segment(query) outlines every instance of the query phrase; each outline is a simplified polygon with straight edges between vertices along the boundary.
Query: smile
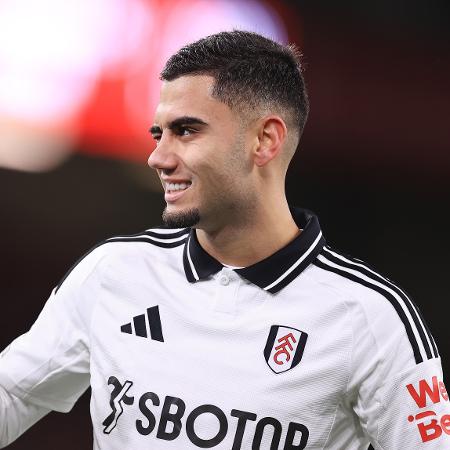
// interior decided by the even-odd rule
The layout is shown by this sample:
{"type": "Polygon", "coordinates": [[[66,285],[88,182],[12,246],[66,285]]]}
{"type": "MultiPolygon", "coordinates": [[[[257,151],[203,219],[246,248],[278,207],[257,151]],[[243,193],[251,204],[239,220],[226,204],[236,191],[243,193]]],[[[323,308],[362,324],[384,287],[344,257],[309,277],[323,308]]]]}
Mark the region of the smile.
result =
{"type": "Polygon", "coordinates": [[[165,198],[166,202],[173,202],[179,199],[191,185],[192,183],[189,181],[185,182],[175,183],[166,183],[165,186],[165,198]]]}
{"type": "Polygon", "coordinates": [[[185,182],[181,183],[167,183],[166,186],[166,192],[170,192],[184,190],[188,188],[191,184],[191,182],[183,183],[185,182]]]}

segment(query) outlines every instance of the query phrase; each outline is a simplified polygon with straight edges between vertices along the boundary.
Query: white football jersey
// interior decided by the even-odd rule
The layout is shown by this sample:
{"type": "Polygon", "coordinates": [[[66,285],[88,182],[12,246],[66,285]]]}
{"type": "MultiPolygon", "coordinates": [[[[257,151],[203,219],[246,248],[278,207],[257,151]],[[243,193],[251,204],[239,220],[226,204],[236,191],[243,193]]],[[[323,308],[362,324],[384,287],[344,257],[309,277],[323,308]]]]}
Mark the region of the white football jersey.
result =
{"type": "Polygon", "coordinates": [[[0,387],[31,405],[66,413],[88,386],[92,386],[91,412],[94,434],[94,450],[198,449],[367,449],[370,441],[375,449],[450,449],[450,410],[437,347],[420,313],[404,291],[359,260],[352,259],[326,246],[316,217],[303,210],[293,209],[293,215],[302,233],[286,247],[253,266],[235,269],[223,266],[200,247],[194,229],[153,229],[134,236],[111,238],[94,249],[77,264],[54,291],[31,330],[10,344],[0,359],[0,387]]]}

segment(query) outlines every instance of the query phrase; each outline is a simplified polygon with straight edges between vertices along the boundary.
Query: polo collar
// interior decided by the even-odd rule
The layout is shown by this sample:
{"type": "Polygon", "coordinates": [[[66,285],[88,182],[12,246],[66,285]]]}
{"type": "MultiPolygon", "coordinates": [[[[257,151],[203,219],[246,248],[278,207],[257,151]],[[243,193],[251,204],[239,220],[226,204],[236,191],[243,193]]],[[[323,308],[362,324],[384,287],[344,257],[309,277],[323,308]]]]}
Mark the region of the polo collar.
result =
{"type": "MultiPolygon", "coordinates": [[[[294,240],[270,256],[259,262],[250,266],[235,270],[239,275],[261,288],[273,294],[281,290],[296,278],[317,256],[325,245],[325,241],[320,228],[318,218],[308,210],[292,207],[291,213],[298,227],[303,230],[294,240]]],[[[191,283],[203,280],[220,271],[224,266],[204,250],[199,243],[196,234],[195,229],[191,229],[189,236],[184,248],[183,263],[186,276],[191,283]]]]}

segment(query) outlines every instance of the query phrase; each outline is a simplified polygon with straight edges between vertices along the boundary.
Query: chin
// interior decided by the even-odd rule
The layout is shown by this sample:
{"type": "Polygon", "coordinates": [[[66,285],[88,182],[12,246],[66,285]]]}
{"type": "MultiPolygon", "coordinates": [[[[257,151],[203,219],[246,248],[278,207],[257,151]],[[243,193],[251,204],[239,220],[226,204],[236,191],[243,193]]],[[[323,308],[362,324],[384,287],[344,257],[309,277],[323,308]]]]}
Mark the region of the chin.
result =
{"type": "Polygon", "coordinates": [[[200,220],[200,214],[198,209],[194,208],[177,211],[171,211],[166,207],[163,213],[162,217],[164,225],[170,228],[183,228],[192,227],[198,224],[200,220]]]}

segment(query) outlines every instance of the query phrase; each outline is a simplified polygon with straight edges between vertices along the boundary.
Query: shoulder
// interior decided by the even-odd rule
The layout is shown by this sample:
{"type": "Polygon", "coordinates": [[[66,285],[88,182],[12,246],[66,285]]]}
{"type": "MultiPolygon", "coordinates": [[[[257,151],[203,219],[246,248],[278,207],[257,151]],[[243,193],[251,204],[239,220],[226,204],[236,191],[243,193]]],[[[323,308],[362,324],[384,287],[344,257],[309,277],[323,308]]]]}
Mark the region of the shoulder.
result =
{"type": "Polygon", "coordinates": [[[188,238],[190,230],[189,228],[182,229],[152,228],[135,234],[115,236],[102,241],[93,247],[80,258],[75,263],[64,276],[55,289],[56,293],[69,279],[71,283],[80,284],[84,281],[91,275],[99,270],[100,266],[105,267],[109,267],[112,265],[122,265],[127,266],[127,262],[133,260],[133,267],[147,259],[163,258],[169,254],[171,249],[181,248],[188,238]]]}
{"type": "Polygon", "coordinates": [[[331,287],[342,295],[357,314],[364,316],[358,323],[365,326],[374,336],[375,340],[391,340],[396,333],[412,351],[416,363],[420,363],[426,360],[439,357],[436,345],[427,325],[420,311],[406,292],[394,282],[363,261],[352,257],[326,245],[313,263],[316,268],[315,277],[318,281],[331,287]]]}
{"type": "MultiPolygon", "coordinates": [[[[103,245],[113,243],[126,243],[131,245],[124,246],[127,248],[132,248],[132,244],[141,243],[149,244],[152,246],[162,248],[172,248],[177,247],[186,242],[191,228],[176,229],[170,228],[151,228],[139,233],[131,235],[114,236],[100,243],[99,245],[103,245]]],[[[113,246],[111,251],[114,251],[113,246]]]]}
{"type": "Polygon", "coordinates": [[[322,283],[331,285],[336,289],[342,292],[345,296],[368,305],[372,300],[381,305],[392,304],[394,299],[401,298],[405,300],[407,297],[406,293],[395,283],[367,263],[326,245],[323,248],[317,258],[312,262],[319,270],[315,272],[315,278],[322,283]]]}

